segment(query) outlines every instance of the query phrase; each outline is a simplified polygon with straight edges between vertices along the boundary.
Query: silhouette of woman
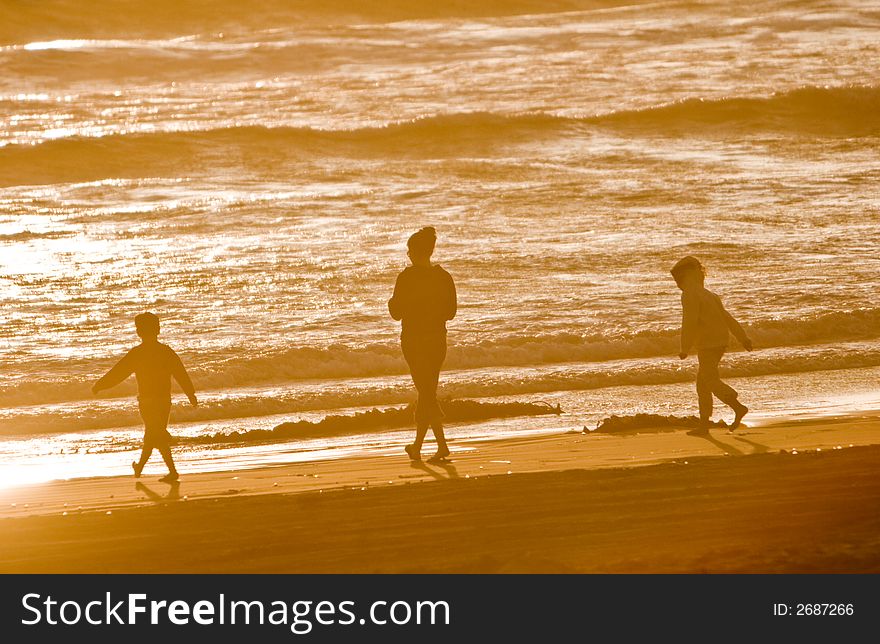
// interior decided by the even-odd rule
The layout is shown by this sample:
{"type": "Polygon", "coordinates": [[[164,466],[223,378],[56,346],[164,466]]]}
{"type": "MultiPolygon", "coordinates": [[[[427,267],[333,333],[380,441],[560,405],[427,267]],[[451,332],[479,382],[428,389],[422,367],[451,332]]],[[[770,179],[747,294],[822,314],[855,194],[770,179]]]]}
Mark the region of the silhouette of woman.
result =
{"type": "Polygon", "coordinates": [[[431,262],[436,240],[436,230],[432,227],[424,227],[408,239],[408,255],[412,264],[398,275],[392,298],[388,302],[389,311],[393,319],[402,321],[401,348],[409,367],[418,396],[415,414],[416,436],[414,443],[404,448],[413,461],[421,460],[421,448],[429,426],[433,431],[439,450],[429,461],[443,460],[450,454],[442,427],[443,413],[436,397],[440,371],[446,356],[446,321],[453,319],[457,310],[457,296],[453,279],[447,271],[431,262]]]}

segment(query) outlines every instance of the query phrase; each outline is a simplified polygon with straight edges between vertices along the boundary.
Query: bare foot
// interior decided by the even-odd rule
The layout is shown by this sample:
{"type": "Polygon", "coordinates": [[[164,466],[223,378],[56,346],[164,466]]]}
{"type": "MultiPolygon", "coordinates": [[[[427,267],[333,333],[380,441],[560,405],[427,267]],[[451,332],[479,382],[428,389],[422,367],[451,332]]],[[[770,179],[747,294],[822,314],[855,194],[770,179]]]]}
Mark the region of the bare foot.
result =
{"type": "Polygon", "coordinates": [[[133,468],[135,478],[140,478],[142,472],[142,468],[140,467],[139,466],[137,462],[133,461],[131,465],[132,465],[132,470],[133,468]]]}
{"type": "Polygon", "coordinates": [[[749,411],[749,409],[744,405],[740,404],[735,410],[735,418],[733,422],[729,427],[729,431],[733,431],[740,427],[742,423],[742,420],[749,411]]]}
{"type": "Polygon", "coordinates": [[[447,449],[439,449],[435,455],[428,459],[428,462],[434,463],[446,460],[450,454],[450,451],[447,449]]]}
{"type": "Polygon", "coordinates": [[[416,450],[416,446],[412,444],[405,446],[405,450],[409,457],[413,461],[421,461],[420,452],[416,450]]]}
{"type": "Polygon", "coordinates": [[[159,479],[160,482],[169,483],[173,483],[179,481],[179,474],[176,472],[170,472],[164,476],[159,479]]]}
{"type": "Polygon", "coordinates": [[[701,421],[699,425],[694,429],[687,432],[688,435],[695,436],[709,436],[709,422],[701,421]]]}

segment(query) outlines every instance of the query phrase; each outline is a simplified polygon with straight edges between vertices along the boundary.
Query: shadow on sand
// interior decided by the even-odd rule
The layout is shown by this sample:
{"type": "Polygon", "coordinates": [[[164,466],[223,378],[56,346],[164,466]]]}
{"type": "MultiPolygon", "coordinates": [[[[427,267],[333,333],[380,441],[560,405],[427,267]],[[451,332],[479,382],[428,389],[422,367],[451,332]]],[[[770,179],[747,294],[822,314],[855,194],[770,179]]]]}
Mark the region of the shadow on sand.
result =
{"type": "Polygon", "coordinates": [[[766,446],[744,438],[741,435],[727,434],[734,439],[751,447],[751,451],[745,452],[730,444],[719,440],[710,434],[698,436],[704,439],[711,443],[729,455],[740,456],[748,454],[753,454],[765,453],[770,449],[766,446]]]}
{"type": "Polygon", "coordinates": [[[410,464],[413,469],[420,470],[428,474],[437,480],[447,480],[460,478],[455,466],[451,462],[447,461],[434,462],[429,464],[423,461],[411,461],[410,464]]]}
{"type": "Polygon", "coordinates": [[[734,437],[735,439],[752,447],[753,449],[752,453],[755,454],[765,453],[769,451],[770,448],[767,446],[753,441],[745,438],[741,435],[735,435],[734,437]]]}
{"type": "Polygon", "coordinates": [[[180,490],[180,482],[178,481],[169,484],[169,491],[164,495],[159,494],[141,482],[137,482],[135,487],[139,491],[145,493],[148,499],[156,503],[162,503],[170,501],[175,501],[180,499],[179,488],[180,490]]]}

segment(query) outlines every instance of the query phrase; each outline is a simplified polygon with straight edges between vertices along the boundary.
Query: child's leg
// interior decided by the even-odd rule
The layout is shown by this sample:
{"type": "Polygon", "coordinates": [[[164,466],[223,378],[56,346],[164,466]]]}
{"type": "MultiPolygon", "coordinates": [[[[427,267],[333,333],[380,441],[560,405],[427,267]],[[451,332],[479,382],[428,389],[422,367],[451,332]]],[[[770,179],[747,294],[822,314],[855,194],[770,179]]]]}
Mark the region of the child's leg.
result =
{"type": "Polygon", "coordinates": [[[699,366],[697,376],[696,387],[698,396],[700,420],[702,424],[707,424],[710,422],[713,410],[713,388],[715,380],[719,380],[718,367],[718,362],[721,357],[715,358],[714,352],[710,351],[698,351],[698,360],[699,366]]]}
{"type": "Polygon", "coordinates": [[[749,409],[738,400],[738,392],[718,378],[713,388],[714,395],[720,400],[729,406],[735,413],[735,418],[729,428],[732,431],[740,427],[743,418],[748,413],[749,409]]]}
{"type": "Polygon", "coordinates": [[[169,470],[169,475],[176,479],[177,473],[172,457],[169,443],[170,437],[167,431],[171,405],[170,399],[166,401],[167,400],[139,400],[139,406],[141,415],[144,421],[145,428],[144,449],[142,453],[142,459],[139,465],[141,470],[154,449],[158,449],[169,470]]]}
{"type": "Polygon", "coordinates": [[[715,396],[721,401],[736,411],[741,405],[738,400],[738,393],[731,387],[719,379],[715,383],[712,390],[715,396]]]}
{"type": "Polygon", "coordinates": [[[719,365],[724,353],[724,349],[714,349],[700,353],[700,369],[703,373],[703,383],[704,394],[708,389],[709,407],[711,411],[711,398],[713,394],[721,401],[733,409],[736,415],[735,419],[730,428],[734,429],[738,427],[742,419],[748,411],[748,408],[738,401],[738,392],[720,379],[719,365]]]}
{"type": "Polygon", "coordinates": [[[712,381],[712,393],[721,401],[736,411],[743,407],[738,400],[738,392],[730,386],[722,381],[718,370],[718,366],[723,355],[723,351],[720,351],[714,367],[714,377],[712,381]]]}
{"type": "Polygon", "coordinates": [[[141,454],[138,461],[131,464],[136,478],[140,477],[143,469],[151,456],[153,451],[152,436],[150,431],[153,420],[149,408],[143,404],[139,404],[139,408],[140,414],[144,423],[144,437],[141,454]]]}

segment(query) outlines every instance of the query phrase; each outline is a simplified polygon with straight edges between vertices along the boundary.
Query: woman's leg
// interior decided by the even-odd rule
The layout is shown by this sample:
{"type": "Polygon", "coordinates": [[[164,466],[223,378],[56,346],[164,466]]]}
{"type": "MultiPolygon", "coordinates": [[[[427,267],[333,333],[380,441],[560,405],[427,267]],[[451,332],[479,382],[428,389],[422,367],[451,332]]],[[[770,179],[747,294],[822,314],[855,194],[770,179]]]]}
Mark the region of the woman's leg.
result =
{"type": "Polygon", "coordinates": [[[431,425],[437,444],[437,452],[431,459],[445,459],[450,453],[447,443],[442,423],[438,422],[431,425]]]}
{"type": "Polygon", "coordinates": [[[144,467],[148,461],[153,451],[153,447],[149,445],[145,442],[142,448],[140,459],[135,463],[133,463],[133,469],[134,467],[136,477],[139,477],[144,467]]]}
{"type": "Polygon", "coordinates": [[[412,379],[418,394],[415,412],[416,432],[415,442],[406,449],[412,459],[418,459],[427,430],[431,427],[438,442],[442,447],[440,451],[448,451],[442,428],[442,412],[437,401],[437,389],[439,381],[439,372],[446,355],[445,336],[403,337],[401,342],[404,356],[409,366],[412,379]]]}
{"type": "Polygon", "coordinates": [[[401,346],[404,357],[408,365],[413,383],[418,393],[418,397],[415,407],[414,415],[416,426],[416,435],[413,443],[406,446],[405,450],[412,460],[420,460],[421,448],[429,426],[428,422],[422,418],[423,403],[422,398],[422,392],[424,385],[423,351],[417,339],[407,336],[401,336],[401,346]]]}
{"type": "Polygon", "coordinates": [[[411,457],[417,460],[420,454],[422,446],[428,430],[429,425],[425,423],[417,423],[416,428],[416,435],[414,441],[407,450],[411,457]]]}
{"type": "Polygon", "coordinates": [[[178,475],[173,459],[170,447],[169,445],[166,445],[159,447],[160,454],[161,454],[166,465],[169,471],[169,474],[175,477],[178,475]]]}
{"type": "Polygon", "coordinates": [[[447,444],[442,422],[443,412],[439,404],[437,397],[437,391],[439,384],[440,371],[445,360],[447,348],[445,336],[436,340],[435,352],[432,356],[433,362],[430,375],[431,379],[428,384],[431,391],[433,420],[431,426],[438,448],[435,458],[444,458],[450,454],[447,444]]]}

